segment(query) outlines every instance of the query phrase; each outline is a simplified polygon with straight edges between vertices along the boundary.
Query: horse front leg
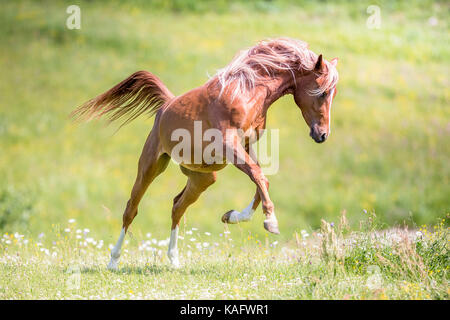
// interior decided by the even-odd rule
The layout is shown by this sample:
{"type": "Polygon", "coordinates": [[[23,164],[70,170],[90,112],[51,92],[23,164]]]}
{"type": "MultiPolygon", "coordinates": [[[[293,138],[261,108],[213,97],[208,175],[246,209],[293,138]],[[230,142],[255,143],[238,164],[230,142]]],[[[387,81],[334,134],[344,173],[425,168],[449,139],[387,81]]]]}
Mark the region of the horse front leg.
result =
{"type": "MultiPolygon", "coordinates": [[[[237,223],[250,221],[255,211],[260,204],[261,200],[258,189],[257,189],[253,198],[249,205],[241,211],[231,210],[227,212],[223,215],[221,219],[223,223],[233,224],[237,224],[237,223]]],[[[245,150],[256,163],[259,167],[259,164],[255,153],[250,144],[247,144],[245,150]]]]}
{"type": "MultiPolygon", "coordinates": [[[[278,223],[274,210],[274,206],[269,196],[268,190],[269,184],[260,167],[257,163],[249,154],[240,143],[239,135],[235,134],[228,134],[225,139],[225,150],[227,159],[240,170],[247,174],[257,187],[257,191],[262,202],[263,212],[266,216],[264,223],[264,228],[268,231],[275,234],[279,234],[278,223]]],[[[255,201],[254,201],[251,208],[253,208],[255,201]]]]}

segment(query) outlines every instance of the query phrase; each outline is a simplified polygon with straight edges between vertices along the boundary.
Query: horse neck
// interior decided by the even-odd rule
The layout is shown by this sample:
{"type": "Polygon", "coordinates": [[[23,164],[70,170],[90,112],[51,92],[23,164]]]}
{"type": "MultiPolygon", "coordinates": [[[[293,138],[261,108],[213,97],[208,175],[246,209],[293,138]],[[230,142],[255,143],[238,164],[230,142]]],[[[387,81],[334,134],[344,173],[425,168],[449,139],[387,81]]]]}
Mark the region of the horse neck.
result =
{"type": "Polygon", "coordinates": [[[291,73],[287,72],[267,80],[264,84],[265,90],[267,90],[267,94],[266,98],[264,102],[264,107],[263,107],[265,111],[276,101],[283,96],[287,94],[292,93],[295,83],[291,73]]]}

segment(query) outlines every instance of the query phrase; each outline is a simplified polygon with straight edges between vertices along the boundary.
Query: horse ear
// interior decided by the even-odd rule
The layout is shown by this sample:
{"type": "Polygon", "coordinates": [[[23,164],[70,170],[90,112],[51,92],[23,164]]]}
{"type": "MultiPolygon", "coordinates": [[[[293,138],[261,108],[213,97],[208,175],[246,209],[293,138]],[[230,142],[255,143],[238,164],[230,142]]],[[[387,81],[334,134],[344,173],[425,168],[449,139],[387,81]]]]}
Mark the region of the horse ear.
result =
{"type": "Polygon", "coordinates": [[[334,67],[336,67],[338,62],[338,58],[336,57],[337,58],[333,58],[330,62],[334,67]]]}
{"type": "Polygon", "coordinates": [[[314,70],[317,71],[322,71],[323,67],[323,59],[322,54],[320,54],[315,65],[315,66],[314,70]]]}

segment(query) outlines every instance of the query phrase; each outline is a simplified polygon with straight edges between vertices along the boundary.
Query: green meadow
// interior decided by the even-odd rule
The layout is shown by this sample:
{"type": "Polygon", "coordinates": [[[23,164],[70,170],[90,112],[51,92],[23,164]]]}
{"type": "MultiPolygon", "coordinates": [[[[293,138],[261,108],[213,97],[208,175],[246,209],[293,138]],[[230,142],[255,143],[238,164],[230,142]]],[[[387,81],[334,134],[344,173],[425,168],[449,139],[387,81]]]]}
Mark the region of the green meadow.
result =
{"type": "Polygon", "coordinates": [[[0,298],[295,298],[329,299],[357,298],[448,299],[448,214],[450,210],[450,73],[449,4],[444,1],[318,1],[171,1],[81,1],[81,30],[69,30],[66,25],[68,1],[3,1],[0,12],[0,230],[0,298]],[[157,75],[176,96],[204,83],[218,69],[227,65],[239,50],[255,45],[259,40],[283,36],[297,38],[308,42],[312,50],[329,60],[338,56],[339,85],[332,109],[331,135],[325,144],[316,144],[309,136],[309,130],[291,96],[282,97],[269,110],[267,128],[279,130],[279,171],[269,177],[271,196],[280,225],[281,236],[265,234],[261,206],[250,222],[226,227],[219,219],[227,210],[246,208],[256,189],[250,179],[231,165],[218,173],[218,179],[187,212],[181,222],[183,268],[171,271],[164,253],[170,232],[172,199],[183,189],[186,179],[174,162],[153,182],[140,204],[139,213],[132,225],[118,273],[106,271],[109,245],[115,242],[120,231],[123,212],[136,176],[139,155],[154,120],[144,116],[117,131],[118,124],[107,125],[104,121],[74,124],[68,116],[74,108],[118,83],[136,70],[147,70],[157,75]],[[397,227],[411,230],[399,232],[401,241],[378,242],[368,235],[397,227]],[[66,289],[71,265],[80,266],[81,289],[66,289]],[[380,8],[380,29],[367,27],[368,6],[375,4],[380,8]],[[382,278],[381,285],[366,285],[373,265],[382,278]],[[353,239],[359,248],[339,250],[340,244],[353,239]],[[340,224],[342,229],[334,231],[327,226],[340,224]],[[186,232],[202,233],[203,240],[186,232]],[[370,230],[360,226],[372,220],[370,230]],[[348,223],[339,224],[344,213],[348,223]],[[158,241],[141,248],[144,242],[158,241]],[[216,289],[204,287],[207,281],[216,289]],[[403,234],[415,235],[412,241],[403,234]],[[193,287],[182,290],[189,282],[193,287]]]}

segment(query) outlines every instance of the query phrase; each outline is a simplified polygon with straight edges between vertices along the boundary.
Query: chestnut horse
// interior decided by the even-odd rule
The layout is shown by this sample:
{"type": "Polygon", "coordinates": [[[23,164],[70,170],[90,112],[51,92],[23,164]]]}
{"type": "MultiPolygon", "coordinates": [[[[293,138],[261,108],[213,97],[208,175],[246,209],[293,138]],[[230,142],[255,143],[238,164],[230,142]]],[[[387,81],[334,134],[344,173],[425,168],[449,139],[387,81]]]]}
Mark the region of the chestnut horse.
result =
{"type": "MultiPolygon", "coordinates": [[[[268,192],[269,184],[260,167],[251,147],[252,143],[259,139],[259,131],[265,128],[267,109],[278,99],[286,94],[292,94],[310,130],[310,136],[318,143],[324,142],[330,134],[330,110],[338,78],[336,58],[328,62],[308,49],[308,45],[302,41],[286,38],[281,38],[264,41],[237,54],[229,65],[222,69],[205,84],[176,98],[156,76],[146,71],[138,71],[104,93],[88,101],[73,112],[74,117],[84,119],[98,118],[104,115],[112,121],[125,117],[124,125],[145,112],[155,116],[153,127],[146,141],[139,160],[137,177],[123,215],[123,226],[118,240],[112,251],[108,268],[117,269],[121,248],[127,229],[137,214],[138,204],[151,182],[166,169],[178,141],[174,141],[172,133],[180,128],[189,133],[194,133],[194,122],[201,121],[203,133],[209,129],[217,129],[222,135],[221,144],[223,151],[220,161],[190,161],[184,157],[180,162],[180,170],[188,177],[186,186],[173,200],[171,232],[168,255],[173,266],[179,266],[177,243],[179,223],[187,208],[199,198],[200,194],[216,181],[216,171],[225,167],[229,160],[256,184],[256,192],[250,204],[241,212],[233,210],[224,214],[222,221],[226,223],[236,223],[249,220],[261,201],[265,216],[264,228],[271,233],[279,233],[274,207],[268,192]]],[[[203,149],[205,145],[201,144],[193,147],[203,149]]]]}

